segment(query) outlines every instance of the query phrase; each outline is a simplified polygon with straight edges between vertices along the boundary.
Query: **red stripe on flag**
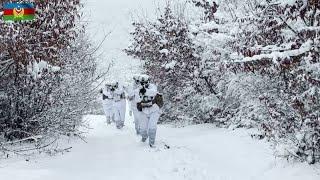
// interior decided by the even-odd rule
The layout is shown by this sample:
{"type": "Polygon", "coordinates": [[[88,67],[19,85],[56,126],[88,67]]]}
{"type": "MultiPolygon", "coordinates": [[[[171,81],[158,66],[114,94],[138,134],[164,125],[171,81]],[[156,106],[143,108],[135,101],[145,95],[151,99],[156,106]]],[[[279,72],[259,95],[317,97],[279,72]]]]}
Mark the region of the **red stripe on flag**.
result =
{"type": "Polygon", "coordinates": [[[24,14],[26,15],[30,15],[35,14],[35,9],[31,8],[27,9],[24,9],[24,14]]]}
{"type": "Polygon", "coordinates": [[[13,15],[13,9],[6,9],[5,8],[3,16],[4,15],[13,15]]]}
{"type": "MultiPolygon", "coordinates": [[[[24,9],[24,15],[30,15],[35,14],[35,9],[31,8],[27,8],[29,9],[24,9]]],[[[2,15],[13,15],[13,9],[4,9],[4,14],[2,15]]]]}
{"type": "Polygon", "coordinates": [[[35,9],[31,8],[27,9],[24,9],[24,14],[26,15],[30,15],[35,14],[35,9]]]}

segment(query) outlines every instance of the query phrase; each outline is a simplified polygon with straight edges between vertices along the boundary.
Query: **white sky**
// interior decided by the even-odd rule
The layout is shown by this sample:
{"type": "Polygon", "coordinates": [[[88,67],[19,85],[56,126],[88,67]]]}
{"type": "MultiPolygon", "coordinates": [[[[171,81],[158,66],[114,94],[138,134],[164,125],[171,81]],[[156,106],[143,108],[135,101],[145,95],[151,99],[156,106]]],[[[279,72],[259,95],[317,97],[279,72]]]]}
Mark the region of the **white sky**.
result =
{"type": "Polygon", "coordinates": [[[133,18],[137,16],[137,15],[142,16],[154,17],[156,9],[162,0],[86,0],[85,11],[85,19],[89,21],[89,34],[95,43],[98,44],[108,32],[111,32],[100,50],[103,53],[102,58],[99,63],[99,69],[101,70],[106,69],[113,59],[114,61],[114,65],[110,73],[110,77],[120,81],[126,81],[132,77],[132,74],[139,73],[141,64],[138,60],[134,60],[121,51],[128,46],[132,29],[131,23],[133,18]]]}

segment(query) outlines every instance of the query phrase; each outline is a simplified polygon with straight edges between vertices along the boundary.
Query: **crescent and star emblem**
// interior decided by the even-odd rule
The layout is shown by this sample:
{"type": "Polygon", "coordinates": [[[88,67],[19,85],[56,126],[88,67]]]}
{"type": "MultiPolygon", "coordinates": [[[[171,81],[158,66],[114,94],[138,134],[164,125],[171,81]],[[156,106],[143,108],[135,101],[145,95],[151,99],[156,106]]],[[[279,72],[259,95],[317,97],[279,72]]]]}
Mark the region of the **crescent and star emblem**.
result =
{"type": "Polygon", "coordinates": [[[13,11],[14,18],[19,18],[23,17],[24,13],[24,9],[20,7],[16,7],[18,8],[14,8],[13,11]]]}

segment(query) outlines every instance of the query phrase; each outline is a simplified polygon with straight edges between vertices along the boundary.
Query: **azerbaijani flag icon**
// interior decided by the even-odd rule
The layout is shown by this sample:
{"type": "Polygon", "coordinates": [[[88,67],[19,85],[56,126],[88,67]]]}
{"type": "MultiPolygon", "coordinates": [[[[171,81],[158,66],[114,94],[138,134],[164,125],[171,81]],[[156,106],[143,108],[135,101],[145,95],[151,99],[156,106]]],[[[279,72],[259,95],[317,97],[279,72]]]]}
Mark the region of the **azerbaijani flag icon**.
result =
{"type": "Polygon", "coordinates": [[[34,20],[35,16],[35,9],[33,4],[31,3],[5,3],[4,5],[4,9],[3,20],[6,21],[21,21],[34,20]]]}

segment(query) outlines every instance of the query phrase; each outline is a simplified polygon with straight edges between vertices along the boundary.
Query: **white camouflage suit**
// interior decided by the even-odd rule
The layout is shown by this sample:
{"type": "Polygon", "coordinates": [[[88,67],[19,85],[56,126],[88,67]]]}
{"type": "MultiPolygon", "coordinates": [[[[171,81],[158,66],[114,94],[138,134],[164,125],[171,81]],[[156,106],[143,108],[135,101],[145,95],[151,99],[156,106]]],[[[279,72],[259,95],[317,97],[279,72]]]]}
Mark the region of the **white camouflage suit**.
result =
{"type": "Polygon", "coordinates": [[[106,116],[107,122],[109,125],[112,122],[114,122],[114,104],[113,95],[109,87],[107,86],[105,86],[101,91],[103,97],[102,98],[102,103],[104,111],[106,116]]]}
{"type": "MultiPolygon", "coordinates": [[[[140,115],[140,123],[141,131],[142,141],[145,141],[148,137],[149,139],[149,144],[150,146],[154,145],[156,136],[157,128],[157,124],[161,114],[161,111],[158,105],[151,102],[150,105],[152,106],[142,108],[142,111],[140,115]]],[[[153,84],[149,84],[149,88],[145,88],[146,90],[145,94],[144,95],[140,93],[140,102],[144,102],[143,98],[146,98],[150,100],[154,98],[157,94],[158,93],[157,88],[157,86],[153,84]]]]}
{"type": "Polygon", "coordinates": [[[125,92],[123,87],[120,87],[116,88],[113,94],[114,94],[114,118],[116,125],[117,128],[120,129],[124,126],[125,118],[126,109],[126,105],[125,92]]]}

